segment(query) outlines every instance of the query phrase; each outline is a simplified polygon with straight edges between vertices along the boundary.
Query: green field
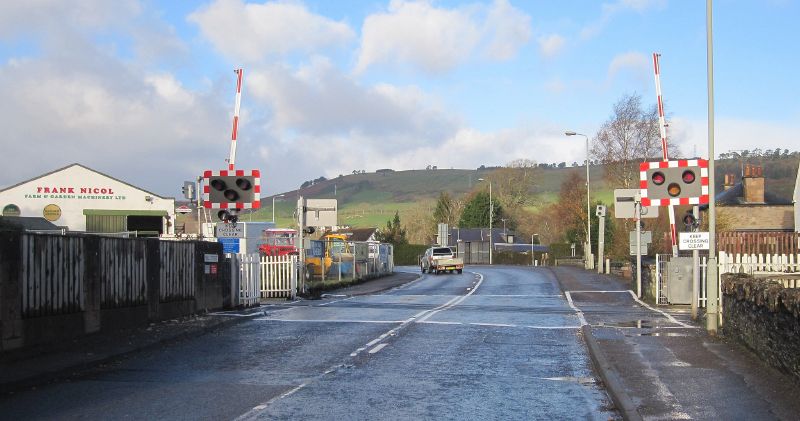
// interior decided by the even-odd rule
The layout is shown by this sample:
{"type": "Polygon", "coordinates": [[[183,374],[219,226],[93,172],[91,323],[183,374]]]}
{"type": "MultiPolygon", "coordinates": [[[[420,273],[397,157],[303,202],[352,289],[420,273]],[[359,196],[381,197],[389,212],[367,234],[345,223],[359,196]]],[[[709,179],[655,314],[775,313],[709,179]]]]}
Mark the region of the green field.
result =
{"type": "MultiPolygon", "coordinates": [[[[432,212],[440,192],[447,192],[453,197],[460,197],[486,184],[479,184],[478,179],[486,177],[494,170],[437,169],[433,170],[416,170],[348,175],[320,182],[301,190],[287,192],[275,201],[276,224],[280,227],[288,227],[293,224],[297,197],[338,199],[339,208],[339,224],[357,227],[382,227],[399,212],[402,220],[412,211],[422,209],[427,212],[432,212]]],[[[585,169],[579,168],[553,168],[528,170],[535,171],[532,184],[528,187],[529,199],[527,209],[532,211],[557,201],[562,182],[573,172],[585,178],[585,169]]],[[[602,180],[602,167],[592,166],[590,172],[593,200],[601,200],[606,203],[613,199],[613,194],[602,180]]],[[[250,216],[244,216],[245,220],[272,221],[272,197],[262,199],[262,207],[250,216]]]]}

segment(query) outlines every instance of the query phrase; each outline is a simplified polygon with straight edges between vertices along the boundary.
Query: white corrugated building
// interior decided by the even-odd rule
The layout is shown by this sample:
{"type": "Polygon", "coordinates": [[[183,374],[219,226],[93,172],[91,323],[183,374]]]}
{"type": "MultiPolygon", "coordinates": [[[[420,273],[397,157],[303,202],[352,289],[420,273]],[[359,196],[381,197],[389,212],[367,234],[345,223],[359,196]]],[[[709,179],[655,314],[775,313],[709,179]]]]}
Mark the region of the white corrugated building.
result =
{"type": "Polygon", "coordinates": [[[141,236],[153,236],[163,234],[174,234],[175,208],[175,199],[170,197],[162,197],[76,163],[68,166],[0,190],[0,208],[3,216],[44,217],[58,226],[73,231],[100,232],[136,232],[141,236]]]}

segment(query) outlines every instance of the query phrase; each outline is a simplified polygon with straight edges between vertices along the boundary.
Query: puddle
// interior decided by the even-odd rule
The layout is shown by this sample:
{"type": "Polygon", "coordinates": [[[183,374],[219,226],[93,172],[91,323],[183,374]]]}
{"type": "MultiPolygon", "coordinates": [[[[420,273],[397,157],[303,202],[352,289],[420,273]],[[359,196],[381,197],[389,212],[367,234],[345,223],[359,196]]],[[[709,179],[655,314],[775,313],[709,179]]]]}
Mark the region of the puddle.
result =
{"type": "Polygon", "coordinates": [[[608,327],[631,328],[653,328],[652,322],[649,320],[637,320],[633,321],[611,322],[600,322],[595,326],[600,327],[608,327]]]}

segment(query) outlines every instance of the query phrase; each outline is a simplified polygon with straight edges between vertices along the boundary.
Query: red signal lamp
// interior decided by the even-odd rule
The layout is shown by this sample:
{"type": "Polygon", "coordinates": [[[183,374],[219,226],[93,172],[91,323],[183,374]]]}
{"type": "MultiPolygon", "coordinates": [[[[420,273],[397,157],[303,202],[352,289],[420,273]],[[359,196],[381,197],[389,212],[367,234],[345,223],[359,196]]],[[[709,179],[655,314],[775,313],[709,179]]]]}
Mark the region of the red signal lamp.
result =
{"type": "Polygon", "coordinates": [[[652,180],[653,184],[657,185],[661,185],[665,182],[666,178],[663,172],[654,172],[652,175],[652,180]]]}

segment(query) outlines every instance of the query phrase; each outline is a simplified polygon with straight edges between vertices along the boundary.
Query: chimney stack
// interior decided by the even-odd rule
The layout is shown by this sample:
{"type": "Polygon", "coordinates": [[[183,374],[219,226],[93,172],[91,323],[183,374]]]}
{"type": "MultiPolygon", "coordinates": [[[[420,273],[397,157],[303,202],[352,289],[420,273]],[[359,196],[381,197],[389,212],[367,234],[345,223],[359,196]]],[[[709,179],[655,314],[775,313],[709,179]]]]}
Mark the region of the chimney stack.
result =
{"type": "Polygon", "coordinates": [[[765,186],[762,166],[747,164],[744,170],[744,176],[742,180],[743,186],[743,198],[745,203],[765,203],[765,186]]]}
{"type": "Polygon", "coordinates": [[[723,190],[726,191],[733,187],[735,184],[735,174],[729,173],[724,175],[724,179],[723,190]]]}

